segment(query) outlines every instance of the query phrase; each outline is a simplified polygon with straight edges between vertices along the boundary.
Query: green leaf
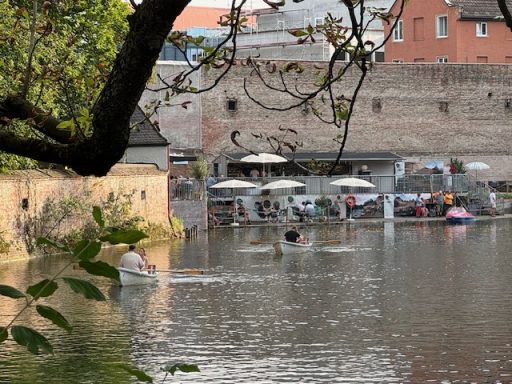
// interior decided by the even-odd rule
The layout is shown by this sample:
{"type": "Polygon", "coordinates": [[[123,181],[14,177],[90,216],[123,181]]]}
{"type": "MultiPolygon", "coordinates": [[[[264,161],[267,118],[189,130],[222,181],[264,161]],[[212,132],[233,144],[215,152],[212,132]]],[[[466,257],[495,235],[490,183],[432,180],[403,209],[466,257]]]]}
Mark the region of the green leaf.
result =
{"type": "Polygon", "coordinates": [[[101,241],[105,241],[110,243],[114,245],[122,243],[127,244],[132,244],[137,242],[143,239],[149,237],[142,232],[137,230],[118,231],[111,233],[100,238],[101,241]]]}
{"type": "Polygon", "coordinates": [[[105,223],[102,217],[102,213],[100,207],[96,206],[94,206],[93,209],[93,218],[100,228],[104,228],[105,223]]]}
{"type": "Polygon", "coordinates": [[[179,370],[185,373],[196,372],[201,372],[196,364],[194,364],[178,363],[171,366],[166,366],[163,370],[170,373],[174,376],[174,373],[178,370],[179,370]]]}
{"type": "Polygon", "coordinates": [[[37,311],[41,316],[50,320],[56,325],[61,328],[65,329],[66,331],[71,332],[72,328],[68,321],[56,310],[48,306],[41,305],[37,305],[36,308],[37,311]]]}
{"type": "Polygon", "coordinates": [[[297,30],[293,31],[289,31],[287,32],[295,37],[299,37],[307,35],[308,33],[303,30],[297,30]]]}
{"type": "Polygon", "coordinates": [[[66,121],[61,121],[57,126],[56,128],[60,129],[64,129],[71,128],[73,125],[74,124],[72,120],[64,120],[66,121]]]}
{"type": "Polygon", "coordinates": [[[137,378],[138,380],[151,383],[153,382],[153,378],[149,376],[145,373],[137,368],[131,365],[125,364],[119,364],[118,366],[137,378]]]}
{"type": "Polygon", "coordinates": [[[7,339],[8,335],[8,331],[6,327],[0,327],[0,343],[1,343],[7,339]]]}
{"type": "Polygon", "coordinates": [[[101,261],[93,262],[83,260],[79,262],[80,267],[86,270],[89,274],[111,278],[115,280],[120,281],[119,276],[119,272],[116,268],[112,266],[107,263],[101,261]]]}
{"type": "Polygon", "coordinates": [[[38,283],[27,288],[26,292],[32,296],[36,299],[43,297],[47,297],[52,295],[58,288],[58,284],[54,281],[52,281],[45,279],[38,283]]]}
{"type": "Polygon", "coordinates": [[[82,280],[74,278],[68,277],[64,277],[63,279],[74,292],[81,294],[83,294],[85,298],[89,299],[93,299],[99,301],[105,301],[106,299],[102,292],[94,285],[92,283],[82,280]]]}
{"type": "Polygon", "coordinates": [[[38,353],[40,348],[44,353],[53,353],[53,348],[47,339],[42,335],[38,332],[30,328],[22,326],[13,326],[11,329],[11,334],[13,338],[18,344],[22,346],[26,346],[28,351],[34,354],[38,353]]]}
{"type": "Polygon", "coordinates": [[[0,285],[0,295],[16,299],[20,298],[24,298],[27,296],[20,291],[13,287],[6,285],[0,285]]]}
{"type": "Polygon", "coordinates": [[[37,240],[36,244],[39,246],[42,245],[48,245],[55,248],[59,249],[66,252],[69,252],[69,248],[65,245],[60,243],[43,237],[39,237],[37,240]]]}
{"type": "Polygon", "coordinates": [[[75,247],[73,251],[73,254],[82,260],[88,260],[93,258],[98,255],[101,249],[101,243],[98,241],[81,240],[75,247]]]}

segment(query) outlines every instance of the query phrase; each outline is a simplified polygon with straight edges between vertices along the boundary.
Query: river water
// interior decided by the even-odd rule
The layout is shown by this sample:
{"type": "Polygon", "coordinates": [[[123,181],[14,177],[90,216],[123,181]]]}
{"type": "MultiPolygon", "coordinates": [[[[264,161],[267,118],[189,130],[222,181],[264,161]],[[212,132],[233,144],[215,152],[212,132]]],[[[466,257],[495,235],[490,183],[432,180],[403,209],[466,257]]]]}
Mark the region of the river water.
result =
{"type": "MultiPolygon", "coordinates": [[[[440,222],[350,224],[301,229],[312,240],[340,239],[342,244],[319,244],[311,253],[276,258],[270,245],[249,245],[251,240],[273,240],[280,237],[283,229],[272,227],[218,229],[196,240],[152,244],[146,247],[150,260],[160,268],[204,268],[208,275],[177,278],[162,274],[157,286],[125,287],[120,289],[101,279],[94,280],[108,297],[108,302],[92,302],[73,294],[61,284],[57,295],[46,302],[61,311],[75,328],[70,335],[29,313],[21,321],[35,327],[49,338],[55,349],[55,355],[30,355],[10,340],[0,345],[0,383],[126,383],[135,382],[115,364],[122,362],[134,364],[162,382],[162,366],[179,362],[198,363],[201,373],[178,374],[165,382],[177,383],[512,383],[512,220],[481,220],[474,225],[450,226],[440,222]]],[[[65,255],[1,265],[0,282],[22,288],[49,275],[66,262],[65,255]]],[[[21,303],[1,297],[0,325],[7,323],[21,303]]],[[[117,263],[122,248],[103,252],[102,259],[117,263]]],[[[82,271],[69,271],[71,275],[80,276],[82,271]]]]}

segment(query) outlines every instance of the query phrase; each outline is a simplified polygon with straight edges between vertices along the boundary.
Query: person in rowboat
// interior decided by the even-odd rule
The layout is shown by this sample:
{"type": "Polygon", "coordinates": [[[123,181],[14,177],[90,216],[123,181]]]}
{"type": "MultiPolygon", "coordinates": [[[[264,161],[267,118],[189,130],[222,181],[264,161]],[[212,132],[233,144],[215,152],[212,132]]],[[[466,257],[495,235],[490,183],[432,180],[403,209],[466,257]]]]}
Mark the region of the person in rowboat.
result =
{"type": "Polygon", "coordinates": [[[141,271],[145,266],[144,262],[140,255],[135,252],[135,245],[129,245],[128,252],[122,255],[120,263],[120,267],[137,271],[141,271]]]}
{"type": "Polygon", "coordinates": [[[139,251],[139,255],[143,261],[144,263],[144,268],[147,269],[148,267],[148,259],[144,248],[142,247],[140,247],[139,251]]]}
{"type": "Polygon", "coordinates": [[[285,239],[287,242],[298,243],[304,243],[304,237],[298,232],[296,227],[294,225],[291,229],[284,234],[285,239]]]}

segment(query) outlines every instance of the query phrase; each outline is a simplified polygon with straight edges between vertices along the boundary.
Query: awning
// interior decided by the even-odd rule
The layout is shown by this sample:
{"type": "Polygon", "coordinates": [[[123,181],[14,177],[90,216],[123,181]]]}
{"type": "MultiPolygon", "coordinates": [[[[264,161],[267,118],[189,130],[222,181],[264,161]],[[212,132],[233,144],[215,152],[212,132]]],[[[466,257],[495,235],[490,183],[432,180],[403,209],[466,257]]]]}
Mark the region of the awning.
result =
{"type": "MultiPolygon", "coordinates": [[[[403,160],[403,158],[392,152],[344,152],[341,158],[341,161],[392,161],[403,160]]],[[[296,162],[307,162],[313,159],[317,161],[335,161],[338,155],[338,152],[297,152],[294,157],[296,162]]],[[[232,162],[240,162],[238,161],[249,153],[227,153],[222,155],[232,162]]],[[[282,153],[283,156],[290,159],[294,156],[290,153],[282,153]]]]}
{"type": "Polygon", "coordinates": [[[169,154],[171,163],[172,162],[180,162],[195,161],[197,160],[199,155],[200,155],[199,150],[193,149],[171,149],[169,154]]]}

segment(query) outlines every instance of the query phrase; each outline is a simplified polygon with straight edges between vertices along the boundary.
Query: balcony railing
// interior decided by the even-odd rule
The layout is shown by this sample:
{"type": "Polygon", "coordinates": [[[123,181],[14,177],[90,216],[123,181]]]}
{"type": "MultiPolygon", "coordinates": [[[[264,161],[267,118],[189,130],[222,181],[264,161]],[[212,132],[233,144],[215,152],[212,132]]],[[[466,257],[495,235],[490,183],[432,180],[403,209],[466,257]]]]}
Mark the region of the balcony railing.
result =
{"type": "MultiPolygon", "coordinates": [[[[458,193],[468,193],[472,187],[467,175],[462,174],[450,175],[435,175],[371,176],[362,176],[358,178],[371,182],[376,188],[359,188],[334,186],[329,183],[341,177],[309,176],[251,178],[236,178],[238,179],[254,183],[260,187],[272,181],[281,180],[292,180],[307,184],[304,187],[286,188],[271,190],[264,190],[256,188],[218,189],[212,188],[208,188],[208,196],[214,198],[229,198],[233,196],[276,195],[297,195],[301,194],[322,195],[334,195],[340,193],[344,194],[351,193],[370,193],[389,194],[412,193],[428,193],[438,191],[450,191],[458,193]]],[[[216,178],[217,182],[228,180],[231,178],[216,178]]]]}

